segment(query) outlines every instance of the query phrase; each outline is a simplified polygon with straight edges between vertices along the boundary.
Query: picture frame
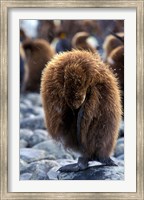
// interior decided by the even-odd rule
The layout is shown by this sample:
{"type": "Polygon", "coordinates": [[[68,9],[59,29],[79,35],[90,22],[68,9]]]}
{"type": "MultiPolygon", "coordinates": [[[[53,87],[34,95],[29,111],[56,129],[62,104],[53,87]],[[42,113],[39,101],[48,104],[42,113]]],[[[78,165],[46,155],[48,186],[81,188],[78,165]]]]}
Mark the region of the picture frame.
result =
{"type": "Polygon", "coordinates": [[[144,150],[143,145],[143,136],[144,138],[143,129],[144,131],[143,122],[144,109],[143,104],[144,91],[143,84],[143,72],[144,56],[143,52],[144,46],[144,2],[142,1],[93,1],[58,1],[52,2],[54,1],[6,1],[2,0],[1,3],[1,68],[0,66],[1,86],[0,90],[1,100],[0,109],[1,115],[0,119],[1,127],[0,141],[1,145],[1,162],[1,198],[4,199],[67,199],[143,199],[143,161],[143,154],[144,150]],[[29,8],[41,7],[45,8],[47,7],[51,8],[55,7],[61,8],[65,7],[66,8],[113,8],[136,8],[137,20],[137,75],[137,84],[136,82],[137,90],[137,114],[136,112],[137,120],[137,146],[136,144],[137,152],[137,160],[136,164],[137,172],[137,191],[134,193],[12,193],[8,192],[8,129],[8,122],[9,118],[8,113],[8,109],[10,109],[11,104],[8,104],[8,81],[9,77],[8,70],[8,23],[8,9],[13,7],[18,8],[22,7],[29,8]]]}

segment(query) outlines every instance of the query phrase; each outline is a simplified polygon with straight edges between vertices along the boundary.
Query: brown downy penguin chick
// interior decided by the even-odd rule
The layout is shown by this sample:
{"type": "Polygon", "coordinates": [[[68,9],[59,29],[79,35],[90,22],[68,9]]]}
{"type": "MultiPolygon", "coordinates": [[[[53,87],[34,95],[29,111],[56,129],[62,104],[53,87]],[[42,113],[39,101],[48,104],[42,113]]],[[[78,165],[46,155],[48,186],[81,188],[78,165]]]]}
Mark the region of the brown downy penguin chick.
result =
{"type": "Polygon", "coordinates": [[[83,50],[91,51],[91,52],[95,53],[96,49],[93,48],[87,41],[88,37],[90,36],[89,33],[85,32],[79,32],[75,34],[72,40],[72,47],[76,49],[83,50]]]}
{"type": "Polygon", "coordinates": [[[107,165],[116,165],[111,159],[110,156],[114,148],[118,136],[118,132],[121,118],[121,110],[120,93],[117,81],[114,75],[102,61],[97,53],[93,54],[87,51],[73,50],[73,51],[60,54],[57,55],[51,60],[43,71],[41,83],[41,93],[43,106],[45,114],[45,120],[48,131],[54,139],[63,142],[66,147],[81,153],[82,159],[80,156],[78,163],[65,166],[59,169],[61,171],[78,171],[88,168],[88,160],[97,160],[107,165]]]}
{"type": "Polygon", "coordinates": [[[24,81],[23,92],[26,91],[38,92],[40,91],[40,87],[41,75],[42,71],[47,63],[54,55],[54,51],[48,42],[42,39],[36,39],[34,40],[26,40],[23,44],[23,48],[25,52],[27,65],[28,66],[26,70],[25,68],[25,74],[24,81]]]}
{"type": "Polygon", "coordinates": [[[110,66],[110,67],[116,75],[118,78],[119,84],[121,87],[122,90],[124,87],[124,46],[122,45],[118,47],[113,50],[110,54],[107,60],[107,62],[110,66]]]}
{"type": "Polygon", "coordinates": [[[115,49],[115,48],[124,44],[124,33],[122,32],[119,33],[111,34],[106,37],[104,42],[103,45],[104,55],[105,53],[104,57],[104,61],[108,62],[107,61],[107,59],[113,49],[115,49]]]}
{"type": "Polygon", "coordinates": [[[119,85],[120,85],[122,100],[123,110],[124,108],[124,46],[122,45],[116,48],[112,51],[107,59],[107,63],[109,64],[111,69],[112,69],[114,74],[115,74],[118,79],[119,85]]]}

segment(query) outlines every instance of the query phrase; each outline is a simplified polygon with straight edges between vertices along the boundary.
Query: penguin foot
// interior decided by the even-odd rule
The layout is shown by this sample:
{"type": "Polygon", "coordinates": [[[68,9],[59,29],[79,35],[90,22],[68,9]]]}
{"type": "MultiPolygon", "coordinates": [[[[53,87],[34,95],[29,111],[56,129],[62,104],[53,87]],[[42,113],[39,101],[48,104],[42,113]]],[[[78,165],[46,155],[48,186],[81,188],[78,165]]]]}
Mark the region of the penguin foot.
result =
{"type": "Polygon", "coordinates": [[[106,166],[119,166],[109,157],[107,158],[101,158],[95,159],[100,162],[106,166]]]}
{"type": "Polygon", "coordinates": [[[81,157],[80,157],[78,161],[78,163],[72,164],[67,165],[62,167],[59,169],[58,170],[58,171],[63,172],[76,172],[84,170],[88,168],[88,159],[81,157]]]}

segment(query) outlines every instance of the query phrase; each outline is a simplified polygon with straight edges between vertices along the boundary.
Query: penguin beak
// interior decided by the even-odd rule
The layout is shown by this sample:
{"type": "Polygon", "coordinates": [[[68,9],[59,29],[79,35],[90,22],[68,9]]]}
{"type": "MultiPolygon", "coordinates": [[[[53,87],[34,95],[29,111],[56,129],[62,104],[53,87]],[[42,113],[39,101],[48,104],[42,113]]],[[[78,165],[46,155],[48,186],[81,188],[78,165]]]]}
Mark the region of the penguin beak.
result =
{"type": "Polygon", "coordinates": [[[82,105],[85,100],[86,96],[87,95],[83,95],[82,103],[82,105]]]}

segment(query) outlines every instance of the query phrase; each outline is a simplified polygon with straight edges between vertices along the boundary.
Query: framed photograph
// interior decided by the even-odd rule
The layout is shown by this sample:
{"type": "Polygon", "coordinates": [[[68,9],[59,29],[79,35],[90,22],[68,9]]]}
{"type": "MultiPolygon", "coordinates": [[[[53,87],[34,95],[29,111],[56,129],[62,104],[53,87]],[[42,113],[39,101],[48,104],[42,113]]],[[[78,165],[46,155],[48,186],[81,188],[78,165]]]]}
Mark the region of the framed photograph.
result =
{"type": "Polygon", "coordinates": [[[143,101],[144,91],[143,84],[144,20],[144,1],[138,1],[55,1],[3,1],[1,3],[1,65],[0,69],[1,83],[1,108],[1,135],[1,199],[8,199],[126,199],[143,199],[143,151],[143,118],[144,112],[143,101]],[[95,133],[93,126],[101,134],[97,138],[93,143],[95,133]],[[76,80],[81,80],[79,88],[86,87],[86,92],[82,89],[76,90],[80,82],[76,80]],[[83,70],[75,68],[78,62],[83,70]],[[58,74],[58,68],[65,71],[58,74]],[[93,77],[97,72],[96,83],[93,77]],[[97,62],[96,67],[93,68],[93,62],[97,62]],[[61,134],[61,138],[57,137],[56,133],[61,134]],[[64,136],[68,131],[71,135],[64,136]],[[107,89],[106,85],[114,91],[107,89]],[[88,130],[86,124],[90,124],[88,130]],[[104,135],[106,129],[108,133],[104,135]],[[78,157],[82,155],[83,159],[78,157]],[[72,134],[76,132],[76,136],[72,134]]]}

